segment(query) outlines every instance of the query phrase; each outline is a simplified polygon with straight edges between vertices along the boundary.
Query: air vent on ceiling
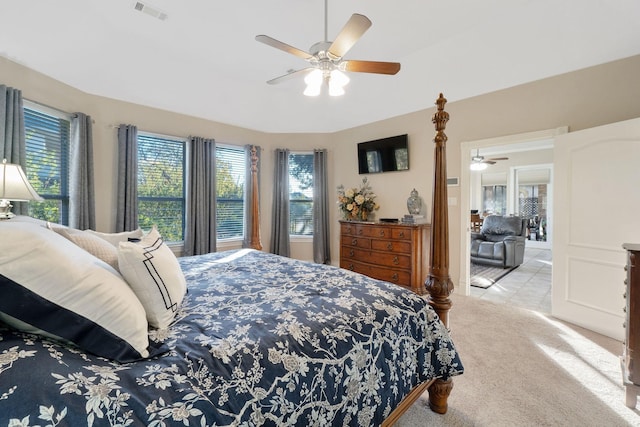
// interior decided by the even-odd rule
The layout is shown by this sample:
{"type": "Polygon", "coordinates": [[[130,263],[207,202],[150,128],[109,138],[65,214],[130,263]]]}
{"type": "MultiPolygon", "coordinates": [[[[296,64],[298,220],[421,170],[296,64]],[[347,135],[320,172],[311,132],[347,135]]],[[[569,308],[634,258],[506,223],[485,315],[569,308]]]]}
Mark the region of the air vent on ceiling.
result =
{"type": "Polygon", "coordinates": [[[142,12],[160,20],[165,21],[168,17],[168,15],[157,8],[150,5],[142,2],[136,1],[134,7],[134,9],[142,12]]]}

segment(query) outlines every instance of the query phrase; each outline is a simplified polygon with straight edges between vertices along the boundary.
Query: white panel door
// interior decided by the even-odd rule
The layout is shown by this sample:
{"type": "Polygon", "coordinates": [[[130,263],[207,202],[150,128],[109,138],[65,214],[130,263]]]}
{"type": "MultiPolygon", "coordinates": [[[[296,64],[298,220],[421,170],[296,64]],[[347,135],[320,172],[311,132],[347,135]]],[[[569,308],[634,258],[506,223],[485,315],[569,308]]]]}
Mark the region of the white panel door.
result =
{"type": "Polygon", "coordinates": [[[554,148],[555,193],[553,259],[552,315],[619,340],[623,339],[624,305],[625,253],[622,248],[623,243],[640,243],[640,118],[558,136],[554,148]]]}

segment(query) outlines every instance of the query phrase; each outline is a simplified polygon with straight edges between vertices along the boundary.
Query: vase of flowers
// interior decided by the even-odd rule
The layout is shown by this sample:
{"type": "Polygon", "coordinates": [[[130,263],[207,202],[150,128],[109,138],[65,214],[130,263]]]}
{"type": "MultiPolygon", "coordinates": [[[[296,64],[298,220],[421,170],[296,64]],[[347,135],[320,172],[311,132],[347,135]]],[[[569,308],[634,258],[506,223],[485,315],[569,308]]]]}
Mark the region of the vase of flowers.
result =
{"type": "Polygon", "coordinates": [[[338,192],[338,206],[345,220],[365,221],[372,220],[372,211],[379,209],[379,205],[375,201],[376,195],[372,190],[365,176],[359,187],[349,188],[345,189],[342,184],[337,188],[338,192]]]}

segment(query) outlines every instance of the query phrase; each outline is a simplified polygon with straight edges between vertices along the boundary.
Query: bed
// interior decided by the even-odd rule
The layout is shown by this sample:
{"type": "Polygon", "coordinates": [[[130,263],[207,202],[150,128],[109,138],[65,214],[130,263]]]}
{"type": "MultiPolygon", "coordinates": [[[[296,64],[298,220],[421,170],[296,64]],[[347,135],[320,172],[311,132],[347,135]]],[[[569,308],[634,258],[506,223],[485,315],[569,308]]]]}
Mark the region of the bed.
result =
{"type": "Polygon", "coordinates": [[[69,229],[21,217],[0,223],[0,425],[20,426],[51,425],[187,426],[338,425],[369,426],[391,425],[428,387],[434,410],[445,407],[452,379],[464,370],[447,328],[449,302],[446,273],[431,274],[427,289],[441,289],[426,298],[397,286],[335,267],[294,260],[253,249],[243,249],[175,259],[157,232],[101,233],[69,229]]]}

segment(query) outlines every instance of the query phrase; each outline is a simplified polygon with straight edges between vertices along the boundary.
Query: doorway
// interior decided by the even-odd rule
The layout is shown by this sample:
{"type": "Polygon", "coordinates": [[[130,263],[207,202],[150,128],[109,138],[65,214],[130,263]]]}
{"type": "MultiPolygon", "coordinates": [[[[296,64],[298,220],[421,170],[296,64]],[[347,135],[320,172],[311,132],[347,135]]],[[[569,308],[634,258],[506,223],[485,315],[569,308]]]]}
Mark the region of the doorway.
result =
{"type": "MultiPolygon", "coordinates": [[[[553,144],[556,136],[567,132],[567,127],[483,140],[465,142],[461,144],[461,190],[460,213],[461,218],[467,218],[471,210],[482,210],[472,206],[482,206],[483,182],[488,186],[504,186],[506,195],[506,210],[500,214],[511,215],[527,214],[532,216],[531,230],[535,231],[535,239],[527,242],[528,246],[550,249],[553,230],[551,221],[553,205],[552,183],[553,175],[553,144]],[[472,156],[479,151],[485,157],[503,156],[509,158],[490,166],[480,175],[470,169],[472,156]],[[540,177],[548,174],[548,183],[540,177]],[[542,223],[542,236],[540,233],[542,223]]],[[[470,236],[471,228],[469,220],[462,223],[460,248],[462,252],[460,263],[460,287],[466,295],[471,295],[470,276],[470,236]]]]}
{"type": "Polygon", "coordinates": [[[527,246],[534,248],[551,249],[553,233],[552,229],[553,195],[553,163],[547,164],[520,166],[513,166],[511,173],[512,188],[511,211],[515,214],[528,220],[527,246]]]}

